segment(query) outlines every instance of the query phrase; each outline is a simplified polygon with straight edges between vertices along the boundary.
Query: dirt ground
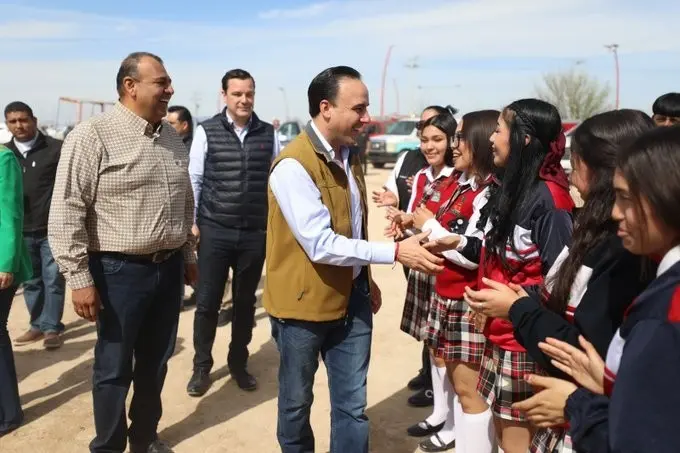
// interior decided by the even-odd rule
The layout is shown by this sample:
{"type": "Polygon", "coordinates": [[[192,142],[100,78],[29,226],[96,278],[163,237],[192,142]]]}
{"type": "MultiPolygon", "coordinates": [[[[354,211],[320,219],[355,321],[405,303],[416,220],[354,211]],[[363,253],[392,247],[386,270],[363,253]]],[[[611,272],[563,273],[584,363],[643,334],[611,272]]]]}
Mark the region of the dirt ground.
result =
{"type": "MultiPolygon", "coordinates": [[[[259,380],[259,390],[253,393],[241,392],[226,372],[226,357],[230,326],[220,327],[213,352],[216,362],[213,372],[214,385],[205,396],[197,399],[189,397],[185,390],[192,368],[192,344],[193,310],[187,310],[181,314],[176,352],[170,363],[163,394],[164,412],[159,428],[159,436],[172,445],[176,453],[225,453],[254,452],[273,453],[280,451],[276,439],[276,408],[278,353],[271,339],[269,322],[263,308],[256,312],[257,323],[250,349],[249,369],[259,380]]],[[[14,348],[20,391],[25,414],[25,423],[21,428],[0,440],[0,451],[4,453],[48,453],[85,452],[94,433],[91,396],[91,372],[95,339],[94,325],[78,318],[67,300],[64,319],[67,328],[62,349],[51,352],[43,350],[41,343],[14,348]]],[[[417,451],[418,440],[405,435],[406,427],[428,415],[429,410],[410,408],[405,401],[411,393],[405,385],[420,367],[420,345],[398,329],[406,284],[399,266],[373,266],[373,274],[383,293],[383,307],[375,318],[372,357],[369,374],[368,403],[367,413],[371,421],[371,451],[377,453],[412,453],[417,451]]],[[[330,410],[325,369],[321,365],[315,383],[315,402],[311,413],[318,453],[329,450],[330,410]]],[[[28,316],[22,296],[16,296],[9,321],[10,336],[14,338],[27,328],[28,316]]],[[[382,240],[384,222],[382,209],[371,208],[369,226],[372,240],[382,240]]],[[[380,188],[390,171],[369,169],[367,179],[369,190],[380,188]]]]}

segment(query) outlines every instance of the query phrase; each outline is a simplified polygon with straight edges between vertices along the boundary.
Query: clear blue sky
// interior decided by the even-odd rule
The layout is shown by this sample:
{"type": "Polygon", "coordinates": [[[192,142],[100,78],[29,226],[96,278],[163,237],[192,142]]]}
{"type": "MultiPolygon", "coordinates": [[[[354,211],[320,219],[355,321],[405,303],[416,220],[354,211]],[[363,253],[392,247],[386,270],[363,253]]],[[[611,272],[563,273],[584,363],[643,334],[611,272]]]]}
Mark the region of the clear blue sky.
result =
{"type": "MultiPolygon", "coordinates": [[[[8,4],[0,2],[0,58],[6,64],[0,74],[0,105],[20,98],[30,103],[44,122],[55,122],[58,96],[115,100],[114,79],[119,62],[127,53],[139,50],[153,51],[163,57],[176,86],[174,102],[184,104],[202,116],[214,114],[218,106],[219,80],[226,70],[239,66],[254,74],[257,85],[256,111],[265,118],[285,117],[284,88],[290,114],[305,120],[307,83],[325,66],[349,64],[361,71],[371,93],[371,113],[379,114],[381,73],[387,47],[394,44],[385,93],[385,111],[414,112],[427,103],[455,104],[462,112],[483,108],[498,108],[520,97],[532,96],[544,73],[577,67],[606,83],[614,84],[613,56],[602,47],[614,41],[620,44],[622,106],[649,110],[655,97],[667,91],[680,91],[680,42],[668,32],[677,28],[680,2],[668,0],[644,3],[632,0],[432,0],[417,3],[411,0],[277,1],[139,0],[96,1],[88,0],[23,0],[8,4]],[[405,63],[417,56],[418,69],[406,69],[405,63]]],[[[61,106],[59,122],[72,120],[74,107],[61,106]]]]}

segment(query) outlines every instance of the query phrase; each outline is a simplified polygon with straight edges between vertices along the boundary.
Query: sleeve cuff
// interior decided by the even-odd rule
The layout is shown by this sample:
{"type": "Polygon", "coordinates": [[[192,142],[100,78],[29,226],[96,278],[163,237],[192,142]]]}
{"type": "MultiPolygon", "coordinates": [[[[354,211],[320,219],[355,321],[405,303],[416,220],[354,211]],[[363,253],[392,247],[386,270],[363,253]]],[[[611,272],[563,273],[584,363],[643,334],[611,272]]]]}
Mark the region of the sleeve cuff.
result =
{"type": "Polygon", "coordinates": [[[577,414],[581,406],[585,404],[591,399],[593,394],[588,390],[581,387],[568,396],[565,407],[564,411],[567,420],[571,420],[573,415],[577,414]]]}
{"type": "Polygon", "coordinates": [[[75,273],[71,273],[65,276],[69,287],[73,290],[75,290],[94,286],[94,281],[89,271],[82,271],[75,273]]]}
{"type": "Polygon", "coordinates": [[[396,243],[389,243],[371,242],[372,256],[371,264],[391,264],[395,263],[396,243]]]}
{"type": "Polygon", "coordinates": [[[529,296],[527,296],[519,299],[514,303],[511,306],[509,310],[509,318],[512,324],[515,325],[517,321],[521,319],[524,314],[535,310],[541,307],[536,301],[536,300],[529,296]]]}
{"type": "Polygon", "coordinates": [[[187,243],[183,246],[182,251],[185,263],[191,264],[195,264],[197,262],[196,255],[194,252],[192,245],[191,245],[187,243]]]}
{"type": "Polygon", "coordinates": [[[463,235],[461,235],[460,238],[460,240],[456,248],[456,251],[461,252],[463,251],[468,243],[467,237],[463,235]]]}

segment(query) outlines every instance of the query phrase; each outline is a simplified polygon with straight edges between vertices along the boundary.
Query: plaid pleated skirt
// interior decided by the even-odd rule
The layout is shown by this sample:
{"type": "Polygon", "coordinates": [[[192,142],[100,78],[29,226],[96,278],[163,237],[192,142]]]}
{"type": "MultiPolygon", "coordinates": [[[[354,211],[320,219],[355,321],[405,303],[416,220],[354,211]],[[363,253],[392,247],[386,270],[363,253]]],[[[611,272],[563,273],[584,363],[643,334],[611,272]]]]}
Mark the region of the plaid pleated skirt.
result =
{"type": "Polygon", "coordinates": [[[530,453],[576,453],[576,451],[573,447],[571,438],[565,428],[548,428],[546,429],[539,429],[532,438],[532,443],[530,449],[530,453]]]}
{"type": "Polygon", "coordinates": [[[487,339],[469,319],[469,305],[463,300],[448,299],[434,292],[431,299],[431,303],[427,323],[427,336],[425,341],[433,350],[436,356],[448,361],[480,364],[487,339]]]}
{"type": "Polygon", "coordinates": [[[427,322],[435,280],[434,276],[411,269],[409,273],[407,284],[407,289],[404,307],[400,326],[401,330],[412,336],[419,341],[423,341],[426,336],[426,330],[427,322]]]}
{"type": "Polygon", "coordinates": [[[504,350],[487,340],[480,366],[480,371],[477,389],[480,394],[486,401],[495,416],[503,419],[522,422],[526,421],[524,414],[520,411],[512,408],[512,404],[528,399],[533,395],[533,388],[523,379],[526,374],[537,374],[538,369],[535,363],[526,352],[517,352],[504,350]]]}

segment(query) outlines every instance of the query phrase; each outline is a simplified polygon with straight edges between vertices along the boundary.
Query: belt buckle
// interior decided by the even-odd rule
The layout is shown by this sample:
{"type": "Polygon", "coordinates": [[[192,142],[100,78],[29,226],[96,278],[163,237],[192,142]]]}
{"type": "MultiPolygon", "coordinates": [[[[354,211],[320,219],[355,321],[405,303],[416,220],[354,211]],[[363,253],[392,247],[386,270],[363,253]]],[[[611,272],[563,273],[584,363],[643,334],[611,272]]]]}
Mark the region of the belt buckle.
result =
{"type": "Polygon", "coordinates": [[[159,264],[167,260],[168,257],[170,252],[166,250],[162,250],[164,251],[159,251],[154,253],[151,255],[151,259],[152,263],[157,264],[159,264]]]}

